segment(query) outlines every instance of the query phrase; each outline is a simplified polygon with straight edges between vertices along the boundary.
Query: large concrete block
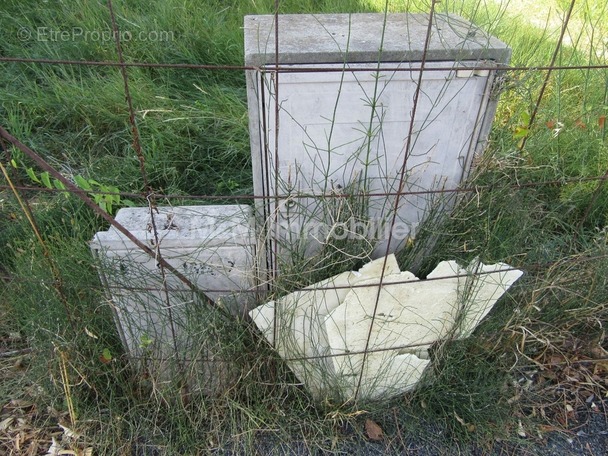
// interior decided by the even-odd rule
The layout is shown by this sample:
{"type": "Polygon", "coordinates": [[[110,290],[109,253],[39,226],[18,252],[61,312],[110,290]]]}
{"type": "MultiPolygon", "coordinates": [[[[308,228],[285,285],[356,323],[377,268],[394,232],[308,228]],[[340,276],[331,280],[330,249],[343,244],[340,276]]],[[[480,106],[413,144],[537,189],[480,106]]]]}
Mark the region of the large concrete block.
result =
{"type": "Polygon", "coordinates": [[[294,239],[304,238],[306,253],[311,254],[339,233],[355,240],[371,239],[370,252],[374,258],[393,252],[417,232],[417,228],[431,208],[445,206],[440,197],[441,190],[455,188],[468,176],[474,155],[484,148],[496,104],[491,88],[496,71],[478,68],[496,68],[509,61],[510,51],[507,46],[461,18],[449,14],[435,17],[411,135],[408,139],[428,20],[428,15],[400,14],[383,14],[331,14],[327,15],[279,15],[279,54],[274,49],[274,16],[249,16],[245,18],[245,63],[258,67],[247,74],[251,145],[254,171],[254,189],[257,196],[267,197],[256,206],[264,229],[268,229],[270,266],[280,268],[281,261],[289,261],[289,256],[280,253],[298,248],[294,239]],[[404,182],[400,188],[401,172],[405,164],[404,182]],[[274,72],[277,58],[281,72],[274,72]],[[391,246],[388,241],[390,228],[392,232],[391,246]],[[344,198],[357,193],[359,198],[344,198]],[[396,201],[399,191],[404,194],[396,201]]]}

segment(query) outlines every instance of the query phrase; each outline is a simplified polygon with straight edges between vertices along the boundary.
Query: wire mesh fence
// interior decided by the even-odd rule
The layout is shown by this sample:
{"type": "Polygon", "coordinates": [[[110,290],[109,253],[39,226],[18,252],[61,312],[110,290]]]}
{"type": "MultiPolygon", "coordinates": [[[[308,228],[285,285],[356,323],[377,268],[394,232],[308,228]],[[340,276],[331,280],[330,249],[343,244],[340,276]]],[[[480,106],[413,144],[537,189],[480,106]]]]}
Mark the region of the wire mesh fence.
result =
{"type": "MultiPolygon", "coordinates": [[[[523,51],[501,29],[510,6],[476,1],[471,9],[433,1],[421,6],[403,2],[385,1],[374,13],[298,14],[277,0],[270,15],[244,16],[244,64],[142,62],[128,54],[129,41],[120,27],[130,22],[107,1],[108,24],[116,61],[0,55],[0,63],[10,69],[49,68],[48,72],[77,71],[82,67],[121,72],[113,96],[123,96],[131,144],[126,146],[130,170],[138,169],[137,190],[125,191],[94,179],[94,169],[74,172],[78,159],[64,162],[29,138],[15,103],[4,106],[0,129],[4,182],[0,188],[8,212],[6,226],[18,218],[36,235],[28,253],[6,254],[2,275],[7,302],[37,292],[64,310],[43,310],[33,327],[55,337],[54,345],[68,344],[67,330],[81,335],[102,364],[138,373],[140,388],[170,404],[176,396],[186,405],[200,394],[207,397],[230,396],[231,392],[293,383],[319,403],[354,404],[401,395],[418,385],[443,384],[449,343],[468,338],[501,297],[495,334],[522,332],[521,350],[535,318],[528,313],[551,295],[551,280],[559,284],[555,292],[572,293],[596,272],[605,267],[608,212],[608,168],[605,117],[608,100],[608,68],[601,8],[590,2],[579,8],[574,0],[530,36],[540,38],[523,51]],[[167,191],[164,159],[148,130],[172,123],[187,124],[194,117],[164,116],[163,109],[139,104],[134,71],[204,72],[208,74],[239,73],[242,90],[246,81],[248,109],[230,113],[220,122],[214,117],[224,109],[210,100],[223,89],[199,88],[213,108],[204,114],[220,137],[233,119],[247,119],[249,136],[225,137],[221,147],[250,145],[250,186],[239,186],[229,161],[211,193],[167,191]],[[79,242],[72,261],[59,232],[79,242]],[[97,317],[108,334],[102,337],[90,328],[97,317]],[[78,232],[82,204],[89,208],[83,230],[78,232]],[[145,120],[155,112],[161,117],[154,127],[145,120]],[[96,266],[82,276],[77,264],[96,266]],[[277,353],[292,371],[286,374],[277,353]],[[252,374],[252,365],[269,371],[252,374]],[[581,282],[565,286],[571,275],[581,282]]],[[[581,328],[601,330],[606,311],[600,276],[580,291],[586,304],[573,309],[563,296],[564,312],[574,312],[581,328]]],[[[7,235],[7,251],[18,249],[23,230],[7,235]]],[[[481,338],[482,349],[494,354],[502,350],[482,345],[492,337],[481,338]]],[[[538,353],[523,358],[543,361],[538,353]]],[[[184,175],[197,158],[182,167],[184,175]]]]}

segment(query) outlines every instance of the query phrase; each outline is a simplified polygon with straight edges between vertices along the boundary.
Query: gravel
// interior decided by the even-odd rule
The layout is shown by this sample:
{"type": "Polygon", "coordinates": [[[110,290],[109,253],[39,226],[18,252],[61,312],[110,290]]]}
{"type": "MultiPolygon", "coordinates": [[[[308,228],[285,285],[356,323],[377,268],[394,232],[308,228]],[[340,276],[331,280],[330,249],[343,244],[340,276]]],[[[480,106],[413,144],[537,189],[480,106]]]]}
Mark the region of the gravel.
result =
{"type": "MultiPolygon", "coordinates": [[[[511,441],[497,441],[490,447],[480,447],[474,444],[461,444],[450,439],[446,429],[433,425],[422,425],[423,432],[419,432],[414,435],[389,434],[381,441],[375,442],[365,438],[362,429],[358,433],[353,429],[348,430],[342,441],[312,442],[301,440],[286,442],[286,436],[277,437],[269,433],[260,432],[253,442],[255,449],[253,454],[285,456],[328,455],[355,455],[366,456],[399,455],[434,456],[470,455],[475,456],[527,455],[534,456],[608,456],[608,416],[599,412],[585,411],[579,414],[579,423],[585,423],[570,430],[560,432],[554,431],[546,433],[542,438],[518,438],[511,441]]],[[[212,453],[216,455],[238,456],[252,454],[251,448],[241,448],[228,444],[212,453]]],[[[604,410],[608,410],[608,401],[606,404],[604,410]]]]}

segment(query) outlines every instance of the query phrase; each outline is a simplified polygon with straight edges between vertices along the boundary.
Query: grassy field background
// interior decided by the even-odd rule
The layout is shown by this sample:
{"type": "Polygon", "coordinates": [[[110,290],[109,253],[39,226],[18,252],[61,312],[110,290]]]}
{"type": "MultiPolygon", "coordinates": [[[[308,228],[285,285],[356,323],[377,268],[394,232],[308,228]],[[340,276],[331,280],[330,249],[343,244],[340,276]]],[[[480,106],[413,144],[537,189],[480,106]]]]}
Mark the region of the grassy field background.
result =
{"type": "MultiPolygon", "coordinates": [[[[415,437],[442,450],[470,442],[488,451],[499,437],[517,449],[551,430],[575,427],[581,412],[602,413],[608,386],[608,340],[605,335],[608,294],[608,187],[595,177],[605,175],[608,165],[605,118],[608,110],[608,69],[554,70],[533,125],[526,129],[546,73],[533,69],[507,73],[488,151],[480,160],[468,185],[478,190],[464,195],[447,222],[425,227],[416,242],[399,257],[404,269],[427,237],[438,240],[421,269],[428,271],[443,259],[503,261],[526,271],[526,275],[469,340],[447,341],[440,349],[433,382],[392,401],[367,404],[315,404],[267,346],[245,327],[226,328],[226,356],[233,358],[241,376],[238,384],[220,397],[181,398],[179,385],[161,390],[129,370],[86,242],[107,224],[71,195],[29,190],[19,193],[30,205],[44,244],[35,237],[26,213],[8,187],[10,182],[44,189],[25,170],[40,172],[21,152],[5,143],[0,160],[11,177],[0,181],[0,345],[4,354],[0,359],[1,446],[14,452],[16,435],[25,429],[21,448],[49,449],[52,433],[74,452],[93,447],[95,454],[204,454],[211,451],[280,454],[297,447],[302,454],[337,450],[367,439],[364,423],[369,418],[383,426],[385,451],[400,451],[415,437]],[[76,433],[70,439],[57,423],[76,433]],[[519,149],[523,128],[527,144],[519,149]]],[[[192,195],[222,196],[228,201],[253,193],[244,72],[237,70],[129,68],[128,73],[150,186],[160,194],[179,195],[170,204],[212,203],[192,195]]],[[[121,73],[116,67],[0,62],[0,125],[71,179],[79,176],[132,194],[144,191],[144,183],[133,143],[121,73]]],[[[124,58],[129,62],[243,65],[243,15],[273,13],[274,1],[129,0],[114,3],[119,28],[148,38],[123,42],[124,58]]],[[[6,0],[0,10],[0,56],[66,60],[117,61],[114,41],[82,38],[85,32],[112,30],[107,5],[101,1],[40,2],[6,0]],[[69,39],[53,38],[53,31],[68,31],[69,39]]],[[[512,65],[538,67],[550,64],[569,4],[566,0],[509,1],[442,1],[436,8],[462,15],[513,47],[512,65]]],[[[577,1],[556,66],[606,65],[608,7],[601,0],[577,1]]],[[[386,3],[378,0],[303,0],[280,2],[280,13],[384,11],[386,3]]],[[[387,1],[389,11],[428,12],[428,1],[387,1]]]]}

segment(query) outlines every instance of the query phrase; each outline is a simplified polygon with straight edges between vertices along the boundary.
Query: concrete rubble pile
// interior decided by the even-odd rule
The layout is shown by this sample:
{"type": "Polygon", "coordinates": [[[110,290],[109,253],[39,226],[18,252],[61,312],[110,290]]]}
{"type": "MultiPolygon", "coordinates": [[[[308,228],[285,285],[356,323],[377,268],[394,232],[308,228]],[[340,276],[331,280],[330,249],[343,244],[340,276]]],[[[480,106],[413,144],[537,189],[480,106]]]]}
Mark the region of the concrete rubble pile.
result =
{"type": "Polygon", "coordinates": [[[365,265],[358,271],[345,272],[255,308],[249,314],[265,337],[318,401],[329,397],[341,400],[384,398],[410,390],[416,386],[431,363],[429,349],[434,342],[448,338],[459,339],[468,337],[497,301],[523,273],[503,263],[487,265],[474,260],[465,270],[454,261],[443,261],[422,281],[412,273],[400,271],[394,254],[385,258],[380,258],[365,265]],[[380,277],[383,287],[379,290],[380,277]]]}

